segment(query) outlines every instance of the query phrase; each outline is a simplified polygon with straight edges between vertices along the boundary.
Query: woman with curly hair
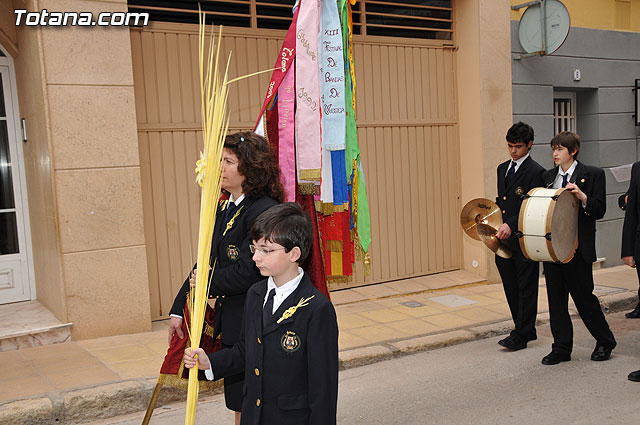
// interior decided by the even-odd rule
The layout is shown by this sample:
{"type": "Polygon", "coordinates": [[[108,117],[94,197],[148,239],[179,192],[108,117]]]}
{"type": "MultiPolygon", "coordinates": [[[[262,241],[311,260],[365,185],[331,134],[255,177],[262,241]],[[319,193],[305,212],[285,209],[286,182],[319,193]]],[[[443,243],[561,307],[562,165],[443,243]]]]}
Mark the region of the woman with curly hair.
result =
{"type": "MultiPolygon", "coordinates": [[[[239,132],[226,137],[222,159],[222,190],[229,195],[229,201],[220,201],[217,211],[212,243],[210,265],[215,264],[210,285],[210,297],[217,297],[214,336],[222,332],[221,336],[223,347],[231,347],[238,340],[247,290],[255,283],[263,279],[252,258],[249,231],[254,221],[263,211],[284,200],[285,193],[280,178],[280,171],[275,153],[263,137],[251,132],[239,132]]],[[[177,332],[179,338],[185,338],[182,330],[183,310],[191,281],[196,273],[192,273],[185,281],[174,301],[170,313],[169,342],[177,332]]],[[[227,408],[236,412],[235,419],[239,425],[243,397],[242,392],[244,373],[224,379],[225,400],[227,408]]]]}

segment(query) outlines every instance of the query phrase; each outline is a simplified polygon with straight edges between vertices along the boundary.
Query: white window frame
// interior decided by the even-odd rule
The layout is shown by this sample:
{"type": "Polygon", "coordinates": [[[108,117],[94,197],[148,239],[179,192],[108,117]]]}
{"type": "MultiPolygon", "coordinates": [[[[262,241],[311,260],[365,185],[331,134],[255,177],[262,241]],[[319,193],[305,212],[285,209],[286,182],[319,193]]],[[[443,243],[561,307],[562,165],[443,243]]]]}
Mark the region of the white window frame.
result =
{"type": "Polygon", "coordinates": [[[562,131],[567,131],[576,132],[576,92],[554,92],[553,97],[554,132],[555,135],[562,131]],[[560,104],[559,100],[565,101],[560,104]]]}
{"type": "Polygon", "coordinates": [[[21,214],[16,214],[17,222],[22,237],[19,254],[12,254],[3,256],[5,260],[11,260],[15,256],[17,261],[21,263],[20,269],[25,291],[18,299],[2,299],[2,303],[36,299],[32,243],[27,195],[24,154],[22,144],[23,137],[22,132],[17,92],[16,73],[13,59],[9,52],[0,44],[0,49],[5,56],[0,56],[0,66],[8,70],[9,81],[5,88],[5,98],[11,103],[6,105],[7,113],[11,112],[13,120],[7,120],[7,131],[13,134],[15,142],[12,147],[11,134],[10,138],[10,153],[12,157],[12,165],[17,166],[17,172],[13,173],[14,196],[17,209],[21,214]]]}

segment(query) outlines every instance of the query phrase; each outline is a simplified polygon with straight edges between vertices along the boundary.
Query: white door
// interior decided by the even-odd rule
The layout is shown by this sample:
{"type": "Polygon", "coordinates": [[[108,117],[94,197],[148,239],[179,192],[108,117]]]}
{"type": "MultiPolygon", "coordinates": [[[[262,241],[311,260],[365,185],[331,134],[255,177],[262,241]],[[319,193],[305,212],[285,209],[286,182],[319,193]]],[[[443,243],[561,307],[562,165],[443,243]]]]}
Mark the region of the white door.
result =
{"type": "Polygon", "coordinates": [[[21,147],[22,140],[18,141],[19,130],[17,130],[15,84],[11,79],[10,67],[6,57],[0,57],[0,234],[0,304],[27,300],[31,299],[31,288],[29,276],[28,251],[25,234],[27,220],[25,218],[24,177],[21,147]]]}

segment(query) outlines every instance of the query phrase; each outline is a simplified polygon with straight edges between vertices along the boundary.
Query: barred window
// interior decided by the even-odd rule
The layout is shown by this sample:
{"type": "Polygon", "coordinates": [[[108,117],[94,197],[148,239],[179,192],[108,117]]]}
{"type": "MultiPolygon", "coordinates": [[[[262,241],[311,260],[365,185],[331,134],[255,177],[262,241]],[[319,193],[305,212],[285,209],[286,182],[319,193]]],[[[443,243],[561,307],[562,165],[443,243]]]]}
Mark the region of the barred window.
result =
{"type": "MultiPolygon", "coordinates": [[[[358,0],[353,7],[354,34],[397,37],[448,40],[452,40],[453,28],[453,10],[451,0],[358,0]]],[[[128,0],[129,11],[149,13],[151,21],[198,23],[198,2],[208,15],[207,22],[219,25],[253,28],[288,29],[291,22],[294,0],[174,0],[170,1],[160,0],[128,0]]]]}
{"type": "Polygon", "coordinates": [[[358,34],[397,37],[451,40],[453,31],[453,11],[450,0],[402,0],[398,1],[394,0],[381,1],[375,0],[359,0],[353,8],[354,33],[358,34]]]}
{"type": "Polygon", "coordinates": [[[559,92],[554,92],[554,135],[564,131],[576,132],[576,113],[575,109],[576,99],[575,93],[559,92]]]}
{"type": "Polygon", "coordinates": [[[161,0],[128,0],[128,5],[129,11],[136,12],[144,12],[149,13],[150,21],[175,22],[184,23],[197,24],[199,20],[198,15],[198,4],[200,4],[201,9],[207,13],[207,23],[219,25],[242,27],[250,27],[250,0],[223,0],[219,1],[203,0],[173,0],[169,1],[161,0]]]}

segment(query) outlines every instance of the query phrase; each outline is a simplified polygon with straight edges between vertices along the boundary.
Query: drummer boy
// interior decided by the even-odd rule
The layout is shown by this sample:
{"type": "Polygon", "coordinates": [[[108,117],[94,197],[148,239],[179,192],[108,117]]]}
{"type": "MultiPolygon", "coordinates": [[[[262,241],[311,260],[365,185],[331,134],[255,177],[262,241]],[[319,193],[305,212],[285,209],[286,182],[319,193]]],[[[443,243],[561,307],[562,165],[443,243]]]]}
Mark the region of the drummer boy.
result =
{"type": "Polygon", "coordinates": [[[603,361],[609,359],[616,342],[602,311],[597,297],[593,294],[594,286],[592,264],[596,259],[595,241],[596,221],[604,216],[606,209],[605,175],[603,170],[577,161],[580,145],[580,137],[575,133],[564,131],[556,135],[550,142],[556,167],[545,172],[544,177],[546,188],[565,188],[573,193],[581,205],[578,211],[578,246],[574,256],[568,263],[544,263],[544,268],[550,316],[550,324],[553,337],[552,351],[541,360],[543,365],[552,365],[571,360],[573,341],[573,330],[568,308],[568,294],[572,297],[581,318],[587,328],[596,341],[596,346],[590,357],[594,361],[603,361]]]}
{"type": "Polygon", "coordinates": [[[518,240],[515,235],[518,229],[518,218],[522,202],[530,189],[543,186],[544,182],[542,176],[544,169],[529,154],[534,138],[534,129],[526,123],[518,122],[509,129],[506,135],[506,143],[511,159],[500,164],[497,169],[498,196],[496,201],[501,210],[504,223],[498,228],[497,237],[506,241],[512,253],[511,258],[502,258],[496,254],[495,261],[502,280],[506,297],[515,327],[506,338],[502,339],[497,343],[509,350],[516,351],[527,347],[528,342],[537,338],[535,327],[537,311],[539,268],[539,263],[527,260],[521,252],[518,240]]]}

